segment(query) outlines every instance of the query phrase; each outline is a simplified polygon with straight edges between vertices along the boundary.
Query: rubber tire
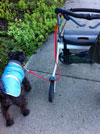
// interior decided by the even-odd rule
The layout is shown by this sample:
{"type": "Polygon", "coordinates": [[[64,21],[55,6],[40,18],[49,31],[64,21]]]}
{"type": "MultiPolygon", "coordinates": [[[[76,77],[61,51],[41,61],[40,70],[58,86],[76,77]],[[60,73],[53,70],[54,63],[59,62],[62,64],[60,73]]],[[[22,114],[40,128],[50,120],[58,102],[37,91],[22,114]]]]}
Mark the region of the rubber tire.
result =
{"type": "Polygon", "coordinates": [[[69,61],[69,57],[67,62],[66,58],[62,52],[59,54],[59,59],[62,64],[70,65],[71,63],[69,61]]]}
{"type": "Polygon", "coordinates": [[[51,102],[52,104],[54,97],[54,83],[55,85],[54,81],[51,81],[50,84],[49,93],[48,98],[49,102],[51,102]]]}
{"type": "Polygon", "coordinates": [[[60,53],[59,55],[59,59],[61,63],[65,64],[65,61],[63,53],[60,53]]]}

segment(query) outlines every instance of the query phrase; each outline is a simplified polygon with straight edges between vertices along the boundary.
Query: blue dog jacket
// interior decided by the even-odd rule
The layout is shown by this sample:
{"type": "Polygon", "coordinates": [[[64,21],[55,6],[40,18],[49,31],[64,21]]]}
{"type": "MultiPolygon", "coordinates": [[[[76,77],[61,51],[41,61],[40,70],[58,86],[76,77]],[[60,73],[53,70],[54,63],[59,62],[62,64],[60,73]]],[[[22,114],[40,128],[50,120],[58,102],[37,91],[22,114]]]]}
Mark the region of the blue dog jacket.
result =
{"type": "Polygon", "coordinates": [[[21,84],[24,77],[24,71],[20,64],[17,63],[13,61],[11,61],[7,64],[9,65],[6,67],[1,79],[4,85],[5,90],[3,90],[4,93],[12,96],[17,97],[20,95],[21,91],[21,84]]]}

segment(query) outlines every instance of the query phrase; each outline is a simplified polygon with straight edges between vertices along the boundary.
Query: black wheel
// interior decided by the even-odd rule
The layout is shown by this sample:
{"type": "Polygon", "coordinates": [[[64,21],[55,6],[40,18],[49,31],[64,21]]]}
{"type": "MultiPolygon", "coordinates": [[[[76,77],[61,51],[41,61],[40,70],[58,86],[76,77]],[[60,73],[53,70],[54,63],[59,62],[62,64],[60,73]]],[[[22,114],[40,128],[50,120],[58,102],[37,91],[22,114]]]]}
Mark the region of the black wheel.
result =
{"type": "Polygon", "coordinates": [[[61,63],[65,64],[65,58],[63,54],[64,53],[60,53],[59,55],[59,59],[61,63]]]}
{"type": "Polygon", "coordinates": [[[54,96],[54,83],[55,85],[54,81],[51,81],[50,84],[49,93],[49,97],[48,95],[49,102],[53,102],[54,96]]]}
{"type": "MultiPolygon", "coordinates": [[[[69,55],[65,56],[62,52],[59,54],[59,59],[61,63],[69,65],[70,64],[71,64],[69,61],[69,55]]],[[[70,53],[69,52],[69,54],[70,54],[70,53]]]]}

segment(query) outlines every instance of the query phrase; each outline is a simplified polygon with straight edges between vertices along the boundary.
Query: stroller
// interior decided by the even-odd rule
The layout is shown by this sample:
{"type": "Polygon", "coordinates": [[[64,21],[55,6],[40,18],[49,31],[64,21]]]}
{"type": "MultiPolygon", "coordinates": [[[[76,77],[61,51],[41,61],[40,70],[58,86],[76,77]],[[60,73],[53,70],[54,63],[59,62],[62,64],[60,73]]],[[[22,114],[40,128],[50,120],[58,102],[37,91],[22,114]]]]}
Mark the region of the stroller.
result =
{"type": "MultiPolygon", "coordinates": [[[[87,24],[82,24],[74,18],[84,19],[88,20],[88,21],[96,19],[100,19],[100,9],[97,9],[81,8],[68,9],[66,10],[61,8],[57,8],[56,7],[55,12],[57,15],[57,24],[58,28],[57,39],[57,45],[55,53],[56,53],[55,63],[52,75],[50,78],[50,83],[48,99],[49,99],[49,102],[53,102],[55,90],[56,85],[55,76],[57,68],[58,60],[60,60],[60,62],[64,64],[81,63],[89,63],[91,64],[92,62],[88,55],[88,51],[90,48],[94,43],[99,33],[99,30],[93,30],[91,33],[91,30],[81,30],[77,29],[73,30],[64,30],[65,24],[62,28],[62,15],[66,22],[70,20],[74,23],[80,27],[85,27],[86,25],[87,24]],[[70,50],[82,50],[82,49],[86,51],[75,53],[71,53],[70,50]],[[63,34],[62,32],[63,30],[63,34]],[[80,13],[81,12],[83,13],[80,13]]],[[[100,24],[100,22],[92,26],[89,26],[89,29],[93,29],[97,28],[100,24]]]]}

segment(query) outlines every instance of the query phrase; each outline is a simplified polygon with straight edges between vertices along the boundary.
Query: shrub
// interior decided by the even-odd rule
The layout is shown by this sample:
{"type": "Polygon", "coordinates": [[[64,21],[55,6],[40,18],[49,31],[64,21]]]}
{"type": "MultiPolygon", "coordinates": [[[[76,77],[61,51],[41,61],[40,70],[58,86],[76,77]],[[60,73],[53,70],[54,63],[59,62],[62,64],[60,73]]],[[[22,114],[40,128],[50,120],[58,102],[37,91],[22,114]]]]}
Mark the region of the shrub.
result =
{"type": "Polygon", "coordinates": [[[0,77],[2,73],[2,72],[8,61],[8,55],[7,57],[8,51],[11,47],[13,50],[13,51],[20,50],[24,51],[26,53],[27,57],[28,60],[29,58],[37,48],[41,46],[43,42],[44,42],[47,40],[48,34],[52,33],[54,30],[55,25],[56,21],[56,15],[54,11],[56,7],[57,4],[60,4],[61,7],[63,0],[21,0],[15,0],[15,4],[13,0],[2,0],[0,3],[0,18],[2,18],[8,21],[9,25],[8,30],[6,31],[0,31],[0,36],[2,36],[2,38],[0,38],[0,77]]]}
{"type": "Polygon", "coordinates": [[[14,22],[9,23],[8,36],[14,38],[14,39],[18,44],[19,47],[23,50],[24,50],[27,55],[27,56],[32,55],[32,54],[36,48],[37,48],[44,42],[45,42],[48,35],[50,33],[54,31],[54,27],[56,22],[55,16],[56,17],[54,12],[55,6],[51,6],[49,9],[46,5],[46,4],[41,1],[37,3],[38,7],[35,9],[31,15],[29,13],[25,13],[24,16],[24,21],[23,21],[20,19],[16,19],[16,22],[12,23],[14,22]]]}

